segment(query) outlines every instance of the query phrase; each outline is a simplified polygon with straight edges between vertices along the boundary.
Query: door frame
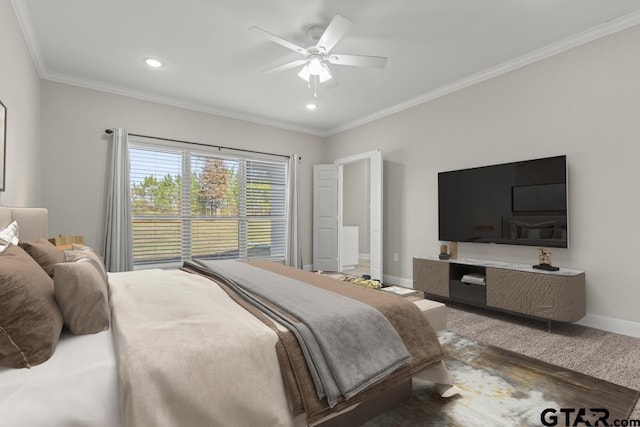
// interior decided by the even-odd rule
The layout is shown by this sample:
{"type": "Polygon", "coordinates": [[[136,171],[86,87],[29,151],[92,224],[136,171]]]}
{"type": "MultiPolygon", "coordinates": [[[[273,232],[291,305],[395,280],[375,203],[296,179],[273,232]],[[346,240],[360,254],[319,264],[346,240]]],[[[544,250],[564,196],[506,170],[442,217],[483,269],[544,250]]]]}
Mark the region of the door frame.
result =
{"type": "Polygon", "coordinates": [[[343,166],[355,162],[365,160],[369,160],[369,185],[370,197],[369,216],[370,220],[369,229],[370,257],[370,274],[372,279],[383,280],[383,175],[382,150],[376,150],[362,153],[337,159],[334,163],[338,169],[338,183],[337,187],[338,197],[338,258],[340,271],[342,271],[342,256],[341,251],[342,245],[343,209],[344,205],[343,200],[344,191],[343,186],[343,166]],[[377,248],[374,249],[374,242],[378,242],[377,248]]]}

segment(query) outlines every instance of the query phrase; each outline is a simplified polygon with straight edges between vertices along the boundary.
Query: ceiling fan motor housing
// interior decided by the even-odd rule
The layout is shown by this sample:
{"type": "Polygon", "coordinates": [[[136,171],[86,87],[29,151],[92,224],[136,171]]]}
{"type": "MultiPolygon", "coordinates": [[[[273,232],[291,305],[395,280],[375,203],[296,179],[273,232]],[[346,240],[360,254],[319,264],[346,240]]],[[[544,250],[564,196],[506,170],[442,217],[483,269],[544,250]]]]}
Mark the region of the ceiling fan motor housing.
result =
{"type": "Polygon", "coordinates": [[[313,46],[315,46],[325,31],[325,28],[320,26],[314,26],[310,28],[309,27],[308,33],[309,37],[313,43],[313,46]]]}

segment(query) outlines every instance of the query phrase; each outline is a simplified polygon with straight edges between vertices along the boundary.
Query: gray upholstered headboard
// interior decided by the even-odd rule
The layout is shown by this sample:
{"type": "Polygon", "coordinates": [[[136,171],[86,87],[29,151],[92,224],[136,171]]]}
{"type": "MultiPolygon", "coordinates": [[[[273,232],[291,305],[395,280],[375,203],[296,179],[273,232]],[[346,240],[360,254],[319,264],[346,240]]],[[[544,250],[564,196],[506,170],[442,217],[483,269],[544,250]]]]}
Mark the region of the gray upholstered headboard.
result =
{"type": "Polygon", "coordinates": [[[5,227],[13,221],[17,221],[19,228],[19,239],[22,241],[31,242],[40,237],[48,238],[48,211],[44,208],[16,208],[0,206],[0,229],[5,227]]]}

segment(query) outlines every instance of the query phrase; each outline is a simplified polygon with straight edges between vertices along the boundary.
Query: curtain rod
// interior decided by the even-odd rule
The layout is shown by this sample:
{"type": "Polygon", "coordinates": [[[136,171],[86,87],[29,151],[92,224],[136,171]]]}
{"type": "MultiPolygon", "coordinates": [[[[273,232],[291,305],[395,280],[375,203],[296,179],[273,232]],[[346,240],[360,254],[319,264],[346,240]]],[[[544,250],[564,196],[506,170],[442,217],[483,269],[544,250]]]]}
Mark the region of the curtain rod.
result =
{"type": "MultiPolygon", "coordinates": [[[[138,134],[128,133],[128,135],[139,137],[149,138],[154,139],[166,141],[175,142],[206,147],[232,150],[251,153],[256,154],[261,154],[280,157],[286,158],[290,158],[290,155],[285,155],[273,153],[245,149],[235,148],[217,145],[211,145],[202,143],[180,140],[168,138],[158,137],[138,134]]],[[[105,133],[109,135],[113,135],[113,130],[109,129],[105,129],[105,133]]],[[[299,160],[303,159],[300,155],[299,160]]]]}

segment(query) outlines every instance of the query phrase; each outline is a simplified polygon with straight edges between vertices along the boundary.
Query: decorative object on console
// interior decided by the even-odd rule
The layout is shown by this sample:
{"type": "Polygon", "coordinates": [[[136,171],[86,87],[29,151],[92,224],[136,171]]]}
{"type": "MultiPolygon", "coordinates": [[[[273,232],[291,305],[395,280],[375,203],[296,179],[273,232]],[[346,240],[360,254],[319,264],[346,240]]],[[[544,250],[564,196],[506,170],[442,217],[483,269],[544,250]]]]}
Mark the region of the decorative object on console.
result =
{"type": "Polygon", "coordinates": [[[457,259],[457,242],[450,242],[449,247],[449,254],[451,259],[457,259]]]}
{"type": "Polygon", "coordinates": [[[534,268],[547,271],[559,271],[559,268],[552,266],[551,258],[552,254],[550,250],[547,250],[543,248],[540,248],[538,257],[539,261],[539,265],[533,265],[533,269],[534,268]]]}
{"type": "Polygon", "coordinates": [[[443,260],[447,260],[451,257],[450,256],[447,251],[447,245],[440,245],[440,250],[439,259],[443,260]]]}

